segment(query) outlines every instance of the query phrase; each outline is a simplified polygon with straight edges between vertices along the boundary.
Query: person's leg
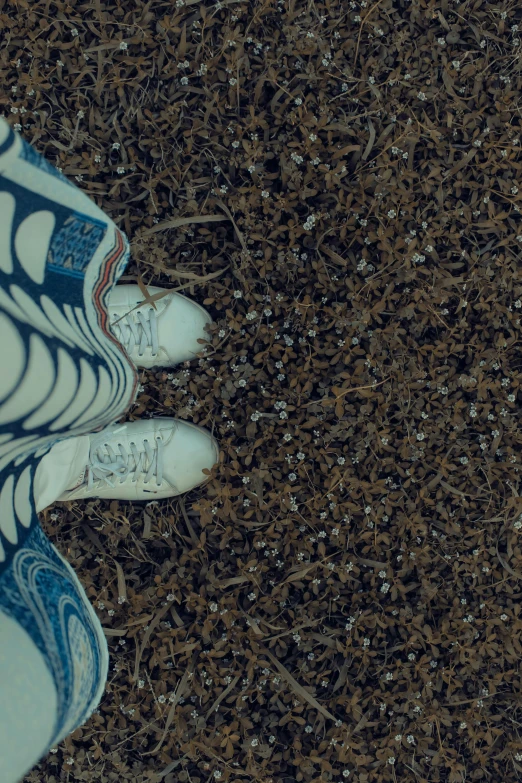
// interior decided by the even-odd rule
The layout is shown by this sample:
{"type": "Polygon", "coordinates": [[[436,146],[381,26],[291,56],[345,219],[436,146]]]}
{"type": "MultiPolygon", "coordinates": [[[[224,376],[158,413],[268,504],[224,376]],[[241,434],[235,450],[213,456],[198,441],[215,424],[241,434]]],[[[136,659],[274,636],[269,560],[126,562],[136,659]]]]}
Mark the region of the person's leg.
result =
{"type": "Polygon", "coordinates": [[[152,494],[165,498],[200,484],[217,459],[217,445],[208,432],[174,419],[156,419],[113,426],[135,397],[137,378],[134,362],[143,367],[172,364],[194,357],[209,317],[202,308],[170,292],[162,292],[157,309],[145,306],[129,314],[128,307],[144,297],[129,285],[111,297],[112,290],[128,259],[128,244],[123,234],[91,201],[44,160],[0,119],[0,366],[0,546],[0,783],[14,783],[51,747],[84,722],[97,705],[104,688],[108,658],[104,633],[76,576],[39,527],[37,513],[57,500],[96,496],[141,499],[152,494]]]}
{"type": "Polygon", "coordinates": [[[47,539],[37,524],[0,577],[0,780],[4,783],[16,783],[46,752],[88,719],[97,706],[103,693],[108,667],[108,649],[101,626],[78,579],[69,565],[47,539]]]}
{"type": "MultiPolygon", "coordinates": [[[[81,439],[119,419],[133,401],[137,386],[137,372],[108,327],[107,299],[128,260],[128,242],[117,228],[91,200],[61,176],[13,131],[4,120],[0,122],[0,391],[0,782],[15,783],[50,748],[87,719],[103,694],[108,658],[105,636],[76,576],[39,528],[35,495],[44,492],[40,504],[54,501],[69,482],[68,469],[73,467],[57,463],[65,472],[38,473],[39,464],[57,441],[70,436],[81,439]]],[[[75,456],[83,462],[86,442],[76,441],[75,456]]],[[[65,440],[54,453],[65,461],[69,448],[65,440]]]]}

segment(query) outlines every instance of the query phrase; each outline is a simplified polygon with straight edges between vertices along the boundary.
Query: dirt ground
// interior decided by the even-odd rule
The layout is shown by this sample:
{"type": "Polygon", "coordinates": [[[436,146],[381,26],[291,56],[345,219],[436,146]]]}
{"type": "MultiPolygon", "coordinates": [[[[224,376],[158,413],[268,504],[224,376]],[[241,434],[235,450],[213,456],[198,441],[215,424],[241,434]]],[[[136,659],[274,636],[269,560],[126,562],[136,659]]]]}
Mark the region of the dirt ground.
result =
{"type": "Polygon", "coordinates": [[[440,0],[148,0],[0,0],[0,105],[14,127],[106,211],[128,235],[134,252],[125,279],[176,288],[206,306],[215,322],[200,359],[169,371],[143,372],[139,398],[127,417],[173,415],[210,428],[221,443],[221,461],[204,487],[174,500],[144,505],[110,501],[55,506],[41,515],[45,531],[76,569],[107,633],[112,663],[104,699],[92,719],[51,752],[25,779],[26,783],[161,783],[324,783],[515,781],[522,777],[521,623],[522,569],[521,429],[522,243],[520,175],[522,6],[518,3],[440,0]]]}

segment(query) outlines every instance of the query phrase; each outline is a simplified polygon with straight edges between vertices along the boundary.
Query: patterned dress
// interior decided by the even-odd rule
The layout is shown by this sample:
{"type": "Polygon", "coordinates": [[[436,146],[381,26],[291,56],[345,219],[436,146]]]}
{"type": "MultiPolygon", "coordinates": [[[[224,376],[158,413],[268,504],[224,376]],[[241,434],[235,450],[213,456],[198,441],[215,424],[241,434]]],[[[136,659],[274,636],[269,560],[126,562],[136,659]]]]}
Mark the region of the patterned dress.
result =
{"type": "Polygon", "coordinates": [[[74,572],[42,532],[35,509],[32,486],[37,465],[53,444],[67,437],[87,434],[117,421],[136,397],[137,381],[136,371],[109,330],[106,305],[108,294],[127,264],[129,252],[127,239],[101,210],[0,119],[0,474],[0,782],[14,783],[51,747],[87,720],[101,699],[107,674],[108,656],[104,633],[74,572]],[[40,726],[43,708],[47,711],[46,726],[40,726]],[[37,704],[44,691],[48,692],[44,706],[37,704]]]}

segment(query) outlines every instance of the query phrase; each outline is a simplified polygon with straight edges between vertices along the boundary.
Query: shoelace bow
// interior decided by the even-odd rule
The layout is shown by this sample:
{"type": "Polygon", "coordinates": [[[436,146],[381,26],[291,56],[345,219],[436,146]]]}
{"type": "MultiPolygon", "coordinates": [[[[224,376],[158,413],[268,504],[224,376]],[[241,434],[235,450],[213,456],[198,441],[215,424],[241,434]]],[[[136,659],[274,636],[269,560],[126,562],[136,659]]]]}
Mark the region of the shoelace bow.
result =
{"type": "MultiPolygon", "coordinates": [[[[153,447],[147,439],[142,441],[143,448],[140,452],[135,443],[130,443],[130,454],[122,444],[118,443],[119,452],[118,454],[106,440],[106,436],[96,440],[91,447],[88,468],[88,487],[91,489],[95,480],[102,480],[113,488],[117,480],[122,484],[131,474],[135,474],[132,481],[136,482],[140,473],[144,474],[143,483],[147,484],[152,477],[156,478],[157,485],[161,486],[163,479],[163,442],[160,436],[155,436],[155,446],[153,447]]],[[[120,430],[116,430],[110,437],[115,437],[120,430]]]]}
{"type": "Polygon", "coordinates": [[[151,306],[145,315],[140,309],[129,313],[123,318],[116,323],[111,324],[112,329],[116,337],[123,346],[129,355],[131,355],[135,346],[138,346],[138,355],[142,356],[148,345],[152,348],[152,355],[155,356],[158,351],[158,329],[156,312],[151,306]],[[133,319],[133,314],[137,319],[133,319]]]}

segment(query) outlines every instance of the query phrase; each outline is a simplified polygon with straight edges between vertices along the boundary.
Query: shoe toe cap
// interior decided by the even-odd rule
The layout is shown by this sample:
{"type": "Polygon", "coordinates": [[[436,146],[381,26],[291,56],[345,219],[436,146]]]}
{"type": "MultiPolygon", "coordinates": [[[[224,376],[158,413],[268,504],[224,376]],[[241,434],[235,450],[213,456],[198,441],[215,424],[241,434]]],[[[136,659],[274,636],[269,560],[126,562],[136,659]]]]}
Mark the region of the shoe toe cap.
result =
{"type": "Polygon", "coordinates": [[[219,455],[219,448],[217,442],[208,431],[185,422],[178,421],[176,432],[164,450],[163,475],[181,494],[205,482],[208,477],[202,470],[211,470],[218,461],[219,455]]]}
{"type": "Polygon", "coordinates": [[[210,337],[206,327],[212,323],[210,315],[196,303],[179,295],[174,295],[171,301],[159,320],[159,328],[158,333],[159,343],[165,350],[173,364],[191,360],[204,349],[204,345],[197,341],[201,339],[209,341],[210,337]]]}

